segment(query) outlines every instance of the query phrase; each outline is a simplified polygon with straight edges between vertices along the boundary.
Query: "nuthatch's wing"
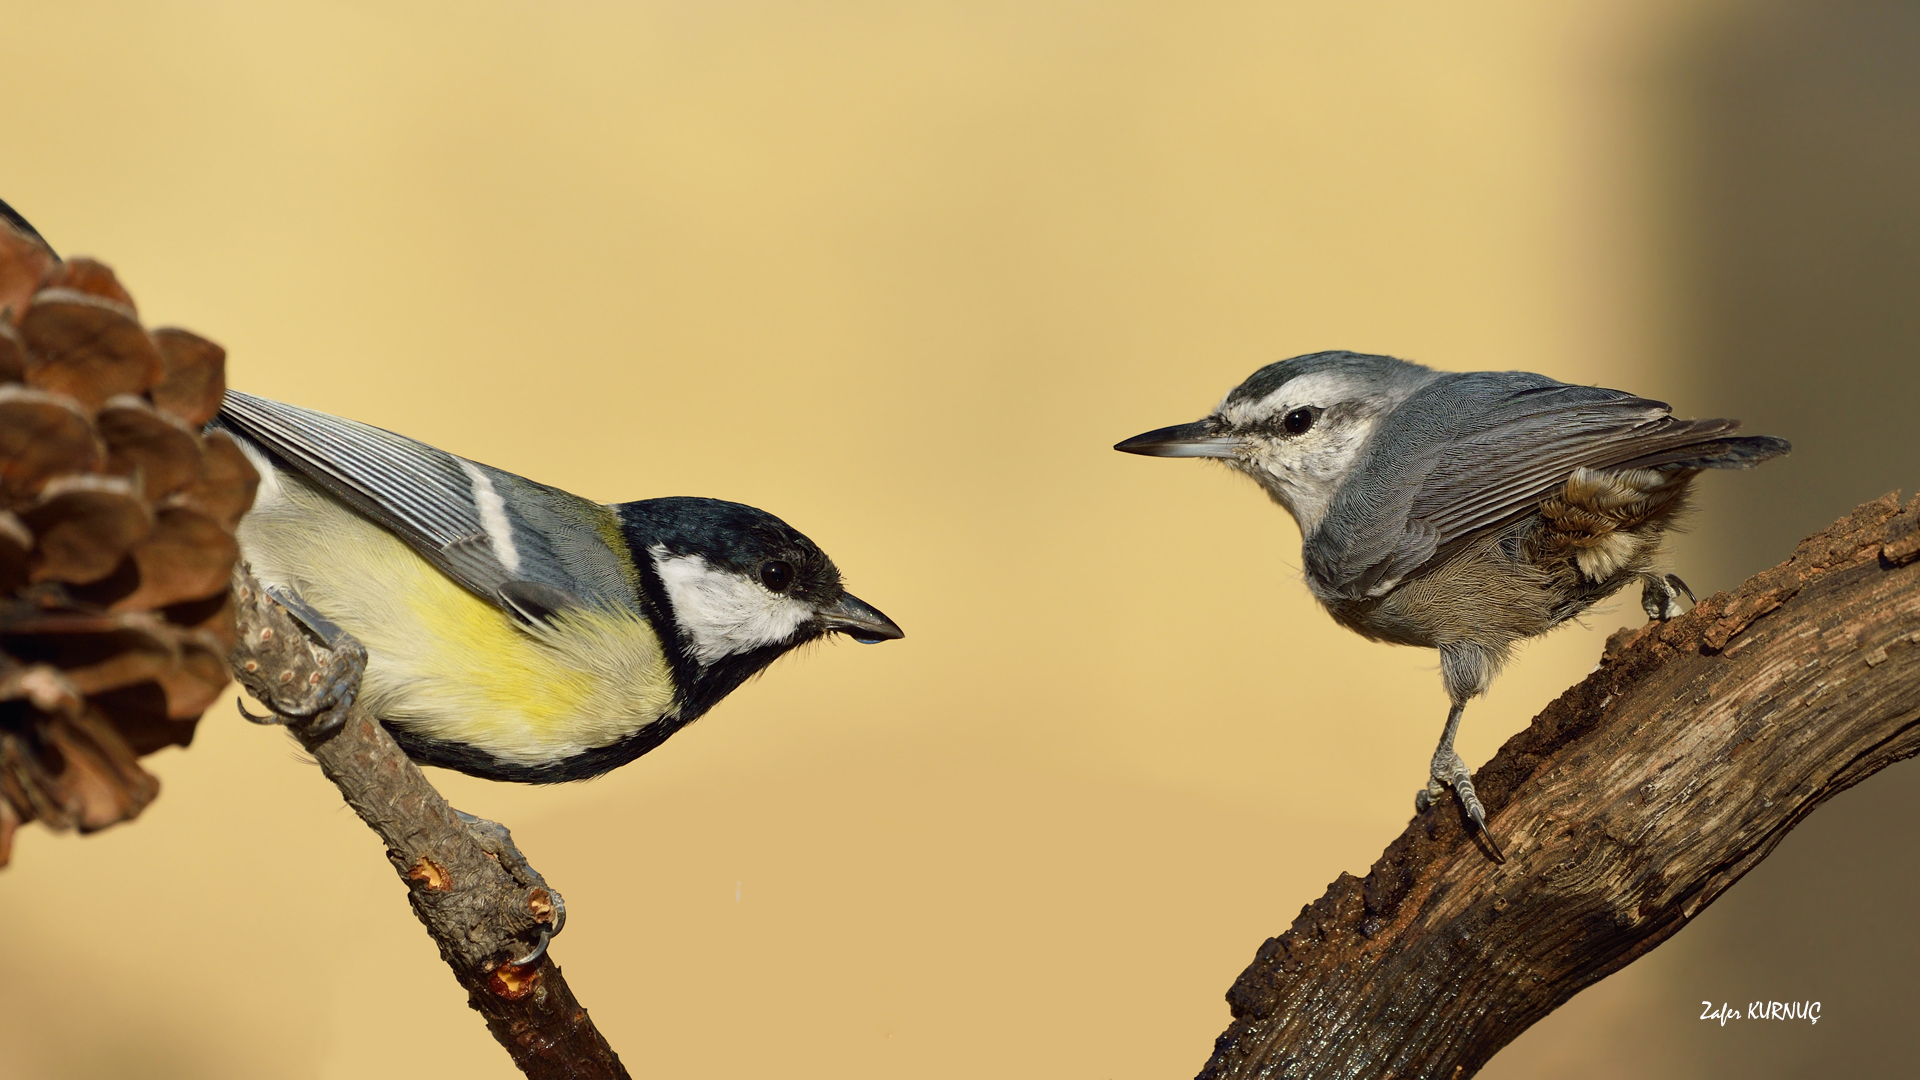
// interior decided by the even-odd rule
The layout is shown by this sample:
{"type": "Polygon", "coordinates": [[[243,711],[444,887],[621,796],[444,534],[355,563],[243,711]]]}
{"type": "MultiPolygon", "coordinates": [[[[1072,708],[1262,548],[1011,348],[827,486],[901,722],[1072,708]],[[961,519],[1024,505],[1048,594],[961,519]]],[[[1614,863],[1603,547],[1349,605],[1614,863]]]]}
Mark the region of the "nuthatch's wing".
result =
{"type": "Polygon", "coordinates": [[[530,620],[596,600],[603,605],[632,606],[636,573],[612,512],[586,500],[456,456],[417,441],[368,425],[230,390],[214,422],[398,536],[427,561],[483,599],[530,620]]]}
{"type": "Polygon", "coordinates": [[[1745,467],[1787,451],[1784,439],[1733,436],[1737,420],[1676,420],[1666,404],[1607,389],[1570,385],[1525,372],[1483,372],[1445,376],[1422,389],[1385,419],[1360,462],[1335,497],[1325,520],[1306,545],[1306,567],[1322,591],[1351,598],[1382,594],[1455,543],[1531,514],[1576,469],[1745,467]]]}

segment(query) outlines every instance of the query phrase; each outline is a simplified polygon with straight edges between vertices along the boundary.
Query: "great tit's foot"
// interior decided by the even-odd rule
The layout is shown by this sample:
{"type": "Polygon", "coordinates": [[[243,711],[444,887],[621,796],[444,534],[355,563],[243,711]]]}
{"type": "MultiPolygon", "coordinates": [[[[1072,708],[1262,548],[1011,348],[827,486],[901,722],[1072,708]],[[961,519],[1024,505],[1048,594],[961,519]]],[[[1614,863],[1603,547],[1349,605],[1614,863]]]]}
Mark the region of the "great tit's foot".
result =
{"type": "Polygon", "coordinates": [[[1487,826],[1485,810],[1478,797],[1471,778],[1471,773],[1456,752],[1444,747],[1433,758],[1430,780],[1425,788],[1416,793],[1416,812],[1422,813],[1445,799],[1447,789],[1451,786],[1472,829],[1485,840],[1496,862],[1505,863],[1504,855],[1487,826]]]}
{"type": "Polygon", "coordinates": [[[290,591],[258,584],[243,568],[236,570],[234,589],[237,621],[242,636],[230,660],[237,676],[251,694],[271,708],[271,715],[260,716],[241,710],[250,721],[290,725],[309,743],[323,740],[341,728],[357,695],[366,664],[366,650],[357,640],[290,591]],[[278,671],[278,679],[268,680],[264,671],[278,671]]]}
{"type": "Polygon", "coordinates": [[[1665,621],[1682,614],[1678,598],[1684,594],[1690,604],[1696,602],[1694,595],[1684,581],[1674,574],[1642,574],[1643,588],[1641,603],[1650,620],[1665,621]]]}
{"type": "Polygon", "coordinates": [[[563,897],[548,885],[512,841],[510,831],[501,824],[460,811],[453,810],[484,851],[495,858],[526,891],[528,907],[537,920],[536,941],[524,955],[508,962],[520,968],[537,964],[545,953],[551,938],[558,935],[564,927],[566,912],[563,897]]]}

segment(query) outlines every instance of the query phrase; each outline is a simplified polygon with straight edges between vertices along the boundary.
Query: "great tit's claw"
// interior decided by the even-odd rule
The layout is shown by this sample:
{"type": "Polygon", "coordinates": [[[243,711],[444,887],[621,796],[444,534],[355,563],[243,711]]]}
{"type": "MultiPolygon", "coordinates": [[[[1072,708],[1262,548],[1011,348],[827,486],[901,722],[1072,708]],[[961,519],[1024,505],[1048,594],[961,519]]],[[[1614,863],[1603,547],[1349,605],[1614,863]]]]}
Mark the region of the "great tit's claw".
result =
{"type": "Polygon", "coordinates": [[[251,722],[287,725],[305,742],[320,742],[342,728],[359,690],[366,663],[366,651],[358,641],[287,589],[258,584],[243,567],[236,571],[235,592],[244,639],[229,658],[241,684],[272,713],[266,718],[241,710],[251,722]],[[279,680],[269,680],[261,669],[262,662],[279,672],[279,680]]]}
{"type": "Polygon", "coordinates": [[[517,882],[526,887],[529,901],[533,901],[535,889],[545,894],[551,916],[538,922],[538,941],[524,957],[509,962],[517,967],[537,963],[545,953],[551,939],[563,930],[566,918],[566,910],[563,897],[548,885],[513,842],[510,831],[499,823],[470,814],[455,808],[454,812],[484,850],[495,858],[517,882]]]}
{"type": "Polygon", "coordinates": [[[286,610],[310,637],[330,654],[326,669],[291,714],[305,719],[312,737],[323,738],[339,730],[356,699],[365,668],[366,656],[364,647],[339,626],[290,590],[265,584],[262,588],[286,610]]]}
{"type": "Polygon", "coordinates": [[[535,946],[524,956],[507,962],[512,966],[519,967],[527,967],[537,964],[545,955],[553,934],[547,925],[543,923],[538,927],[538,940],[535,946]]]}
{"type": "Polygon", "coordinates": [[[246,720],[259,725],[279,725],[283,723],[282,718],[270,712],[262,714],[254,714],[246,706],[244,698],[236,697],[236,707],[238,711],[246,720]]]}

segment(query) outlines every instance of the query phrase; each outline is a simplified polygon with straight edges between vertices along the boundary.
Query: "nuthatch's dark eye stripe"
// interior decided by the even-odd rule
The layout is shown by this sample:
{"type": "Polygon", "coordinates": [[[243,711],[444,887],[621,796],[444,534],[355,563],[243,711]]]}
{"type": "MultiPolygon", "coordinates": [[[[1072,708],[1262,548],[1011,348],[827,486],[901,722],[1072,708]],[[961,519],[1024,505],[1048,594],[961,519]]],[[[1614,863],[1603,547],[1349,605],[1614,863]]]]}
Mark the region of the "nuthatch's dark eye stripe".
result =
{"type": "Polygon", "coordinates": [[[1253,425],[1251,431],[1242,433],[1281,438],[1302,435],[1310,431],[1327,412],[1326,408],[1315,406],[1301,406],[1292,408],[1281,414],[1270,416],[1253,425]]]}

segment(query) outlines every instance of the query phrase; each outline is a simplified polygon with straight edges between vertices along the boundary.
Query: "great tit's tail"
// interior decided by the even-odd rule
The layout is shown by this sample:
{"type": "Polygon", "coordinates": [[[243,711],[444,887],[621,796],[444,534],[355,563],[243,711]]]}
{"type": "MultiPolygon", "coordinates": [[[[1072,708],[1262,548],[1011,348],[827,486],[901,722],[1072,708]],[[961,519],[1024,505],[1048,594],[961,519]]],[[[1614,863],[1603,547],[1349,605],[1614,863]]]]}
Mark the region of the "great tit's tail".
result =
{"type": "Polygon", "coordinates": [[[4,200],[0,200],[0,219],[3,219],[24,235],[39,243],[57,258],[57,253],[39,232],[21,215],[4,200]]]}

